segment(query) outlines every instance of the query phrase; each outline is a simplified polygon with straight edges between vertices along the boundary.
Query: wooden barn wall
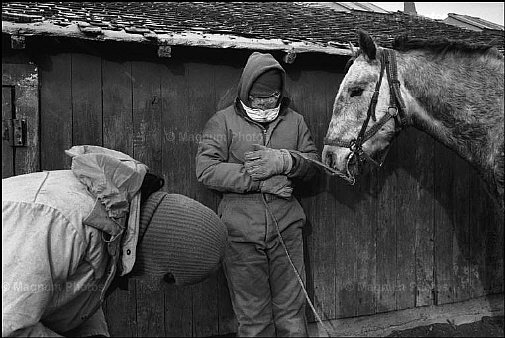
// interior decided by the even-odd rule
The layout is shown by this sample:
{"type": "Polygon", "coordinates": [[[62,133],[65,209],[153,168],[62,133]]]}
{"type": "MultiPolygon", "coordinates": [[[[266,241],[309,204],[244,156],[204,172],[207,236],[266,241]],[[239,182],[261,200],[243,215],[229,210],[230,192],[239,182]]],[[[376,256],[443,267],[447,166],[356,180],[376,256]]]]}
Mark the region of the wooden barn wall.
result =
{"type": "MultiPolygon", "coordinates": [[[[451,303],[503,291],[503,216],[496,215],[475,171],[456,155],[425,134],[411,128],[400,135],[393,145],[384,166],[363,176],[355,186],[349,186],[335,178],[320,175],[310,184],[300,187],[299,196],[309,219],[304,232],[305,238],[308,291],[323,319],[350,317],[429,305],[451,303]]],[[[235,87],[249,52],[190,49],[174,49],[172,58],[140,57],[124,51],[104,54],[71,49],[63,52],[40,52],[30,56],[39,66],[40,96],[40,169],[45,170],[69,168],[70,161],[63,151],[77,144],[96,144],[124,152],[147,164],[151,170],[165,177],[165,191],[187,195],[216,210],[220,196],[197,182],[195,174],[195,155],[200,134],[206,122],[216,110],[227,90],[235,87]]],[[[219,272],[200,284],[186,287],[168,286],[158,287],[154,281],[130,281],[128,290],[116,290],[103,306],[113,335],[128,336],[207,336],[235,332],[236,326],[223,273],[219,272]]],[[[321,151],[346,58],[300,54],[294,64],[283,64],[287,71],[287,84],[294,108],[304,115],[317,146],[321,151]]],[[[308,311],[309,320],[314,321],[314,316],[308,311]]],[[[17,62],[14,57],[3,62],[17,62]]]]}

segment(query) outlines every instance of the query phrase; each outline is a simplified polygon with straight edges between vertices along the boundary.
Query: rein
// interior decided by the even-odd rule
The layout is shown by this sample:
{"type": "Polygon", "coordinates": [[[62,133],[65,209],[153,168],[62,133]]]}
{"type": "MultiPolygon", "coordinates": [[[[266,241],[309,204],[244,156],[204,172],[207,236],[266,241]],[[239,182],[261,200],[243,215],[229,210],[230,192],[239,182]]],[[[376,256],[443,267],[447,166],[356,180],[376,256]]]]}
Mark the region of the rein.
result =
{"type": "MultiPolygon", "coordinates": [[[[381,56],[381,67],[379,79],[377,83],[367,112],[367,116],[356,138],[351,140],[334,139],[324,138],[324,145],[337,146],[351,149],[352,153],[347,162],[347,168],[352,157],[356,157],[359,163],[366,161],[370,162],[375,165],[380,167],[382,164],[373,159],[372,157],[364,152],[362,148],[363,144],[369,139],[376,134],[389,119],[394,118],[396,126],[398,130],[406,124],[405,111],[405,105],[400,93],[400,83],[398,79],[397,65],[395,52],[390,49],[383,49],[381,56]],[[388,109],[379,121],[373,125],[367,130],[370,120],[377,121],[375,112],[381,84],[383,79],[384,71],[386,71],[390,90],[390,101],[388,109]]],[[[351,176],[349,170],[347,169],[348,176],[351,176]]]]}

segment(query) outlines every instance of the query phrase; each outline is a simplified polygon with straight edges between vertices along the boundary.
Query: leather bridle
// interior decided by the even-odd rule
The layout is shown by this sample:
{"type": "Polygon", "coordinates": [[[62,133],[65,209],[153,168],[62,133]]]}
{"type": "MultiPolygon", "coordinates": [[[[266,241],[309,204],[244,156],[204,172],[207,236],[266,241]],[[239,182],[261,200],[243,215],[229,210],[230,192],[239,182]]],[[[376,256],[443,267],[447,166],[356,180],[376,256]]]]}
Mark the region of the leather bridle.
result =
{"type": "Polygon", "coordinates": [[[347,172],[351,177],[348,167],[350,161],[354,155],[359,162],[367,161],[377,166],[382,166],[382,161],[378,162],[369,155],[363,151],[362,147],[364,143],[378,132],[386,122],[393,118],[395,121],[395,125],[397,133],[406,123],[405,110],[405,105],[400,93],[400,84],[398,78],[396,56],[394,50],[383,48],[381,54],[381,67],[379,79],[377,83],[368,109],[366,118],[356,138],[351,140],[334,139],[324,138],[324,145],[336,146],[340,147],[349,148],[352,152],[347,162],[347,172]],[[379,121],[373,125],[367,130],[370,119],[377,121],[375,112],[384,71],[386,70],[390,91],[390,103],[388,109],[379,121]]]}

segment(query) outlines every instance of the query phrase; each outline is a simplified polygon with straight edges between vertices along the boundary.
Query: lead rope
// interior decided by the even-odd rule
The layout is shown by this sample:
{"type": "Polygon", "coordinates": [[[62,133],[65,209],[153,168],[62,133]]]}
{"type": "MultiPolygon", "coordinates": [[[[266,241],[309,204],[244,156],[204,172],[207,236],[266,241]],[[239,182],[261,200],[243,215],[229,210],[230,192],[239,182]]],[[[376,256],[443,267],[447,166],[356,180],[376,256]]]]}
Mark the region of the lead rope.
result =
{"type": "Polygon", "coordinates": [[[289,262],[294,271],[298,281],[301,286],[305,296],[316,318],[325,331],[328,337],[332,337],[329,330],[323,323],[314,306],[311,301],[304,285],[303,281],[294,264],[290,256],[289,252],[280,232],[277,220],[271,211],[265,198],[265,194],[261,194],[263,202],[268,212],[272,218],[276,227],[277,233],[281,243],[287,256],[289,262]]]}

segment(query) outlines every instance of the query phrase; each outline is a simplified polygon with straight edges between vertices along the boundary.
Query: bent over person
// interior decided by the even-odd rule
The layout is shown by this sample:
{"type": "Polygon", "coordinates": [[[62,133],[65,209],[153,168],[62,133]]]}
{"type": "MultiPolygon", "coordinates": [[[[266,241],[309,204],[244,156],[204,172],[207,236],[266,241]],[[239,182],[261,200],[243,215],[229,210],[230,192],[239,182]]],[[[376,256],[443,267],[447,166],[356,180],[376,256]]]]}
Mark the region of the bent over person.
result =
{"type": "Polygon", "coordinates": [[[289,107],[289,100],[285,95],[285,71],[272,55],[254,52],[249,58],[242,73],[235,102],[230,106],[212,116],[205,126],[196,157],[196,173],[198,180],[210,188],[224,193],[217,212],[227,227],[229,244],[223,263],[234,311],[238,321],[238,336],[307,336],[305,312],[305,297],[294,270],[289,261],[278,235],[279,230],[300,277],[305,279],[302,230],[306,217],[300,204],[292,194],[295,179],[307,179],[314,173],[310,163],[303,157],[318,158],[317,151],[303,117],[289,107]]]}
{"type": "Polygon", "coordinates": [[[65,152],[72,157],[72,170],[59,170],[39,172],[2,179],[2,336],[110,336],[101,306],[105,296],[111,292],[113,277],[118,276],[150,277],[183,285],[197,283],[219,266],[226,244],[226,228],[214,212],[200,203],[185,196],[158,191],[162,186],[162,179],[147,172],[147,166],[122,153],[97,146],[76,146],[65,152]]]}

